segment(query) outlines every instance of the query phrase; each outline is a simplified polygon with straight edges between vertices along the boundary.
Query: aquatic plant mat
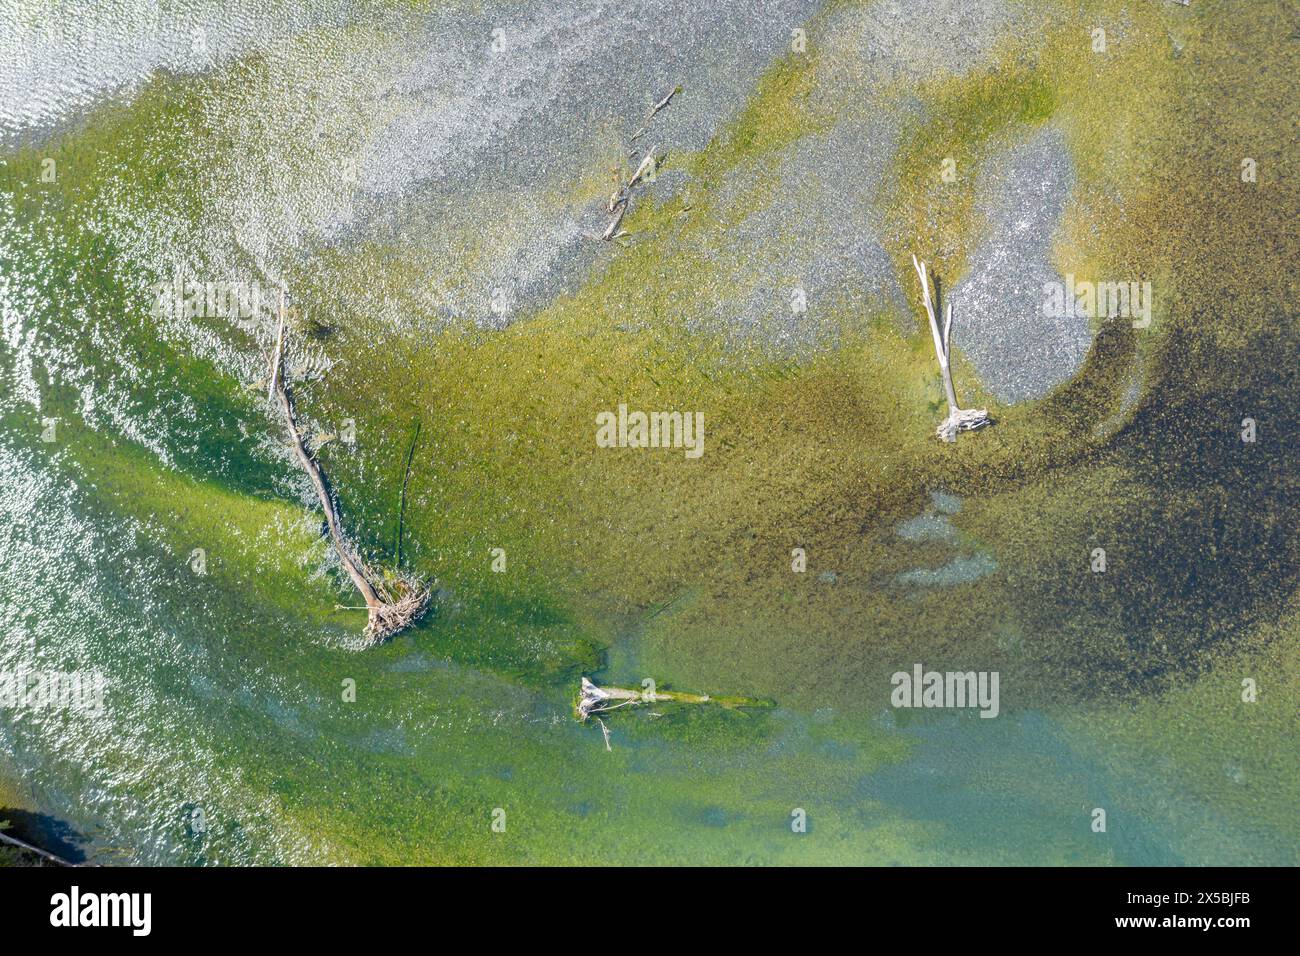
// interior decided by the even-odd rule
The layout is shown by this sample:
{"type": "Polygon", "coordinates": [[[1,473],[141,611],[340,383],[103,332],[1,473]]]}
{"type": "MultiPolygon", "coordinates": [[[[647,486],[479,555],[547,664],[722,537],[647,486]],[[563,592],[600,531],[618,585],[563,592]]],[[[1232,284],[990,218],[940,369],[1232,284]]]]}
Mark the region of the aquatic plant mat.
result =
{"type": "Polygon", "coordinates": [[[89,861],[149,864],[991,864],[1296,864],[1300,859],[1294,701],[1300,688],[1297,362],[1294,136],[1295,19],[1289,4],[1115,0],[730,1],[719,4],[468,3],[199,5],[180,13],[132,0],[52,30],[24,0],[10,25],[31,55],[0,71],[0,674],[102,674],[103,707],[0,707],[0,783],[61,824],[89,861]],[[292,292],[280,389],[270,389],[272,338],[259,339],[282,286],[292,292]],[[584,681],[635,702],[600,696],[579,721],[584,681]]]}

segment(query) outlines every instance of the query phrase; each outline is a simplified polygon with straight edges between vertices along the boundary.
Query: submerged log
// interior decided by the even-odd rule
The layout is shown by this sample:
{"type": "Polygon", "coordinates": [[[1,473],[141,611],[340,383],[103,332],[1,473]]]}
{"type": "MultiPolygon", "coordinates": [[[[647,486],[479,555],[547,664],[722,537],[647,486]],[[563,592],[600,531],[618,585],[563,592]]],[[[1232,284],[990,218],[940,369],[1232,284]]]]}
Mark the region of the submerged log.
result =
{"type": "MultiPolygon", "coordinates": [[[[687,704],[701,704],[712,703],[727,708],[748,708],[773,706],[771,701],[740,697],[718,697],[674,691],[662,692],[653,687],[643,690],[614,687],[600,687],[583,675],[580,684],[579,695],[574,708],[576,718],[583,723],[593,719],[599,724],[607,751],[612,749],[610,742],[611,732],[602,715],[625,708],[663,702],[687,704]]],[[[649,716],[658,717],[663,715],[653,711],[649,716]]]]}
{"type": "Polygon", "coordinates": [[[271,362],[270,395],[277,402],[285,421],[291,445],[298,463],[310,478],[325,516],[329,536],[343,568],[363,598],[369,621],[363,635],[369,643],[379,643],[414,623],[427,609],[431,594],[430,588],[424,582],[399,576],[389,586],[373,574],[352,551],[343,534],[337,513],[322,470],[312,454],[307,451],[295,418],[284,371],[285,329],[285,297],[282,290],[280,298],[279,319],[271,362]]]}
{"type": "Polygon", "coordinates": [[[581,680],[579,700],[574,710],[579,720],[584,722],[594,715],[629,706],[634,706],[662,701],[672,701],[684,703],[707,703],[712,699],[707,695],[696,695],[677,692],[659,692],[655,690],[640,691],[615,687],[600,688],[584,676],[581,680]]]}

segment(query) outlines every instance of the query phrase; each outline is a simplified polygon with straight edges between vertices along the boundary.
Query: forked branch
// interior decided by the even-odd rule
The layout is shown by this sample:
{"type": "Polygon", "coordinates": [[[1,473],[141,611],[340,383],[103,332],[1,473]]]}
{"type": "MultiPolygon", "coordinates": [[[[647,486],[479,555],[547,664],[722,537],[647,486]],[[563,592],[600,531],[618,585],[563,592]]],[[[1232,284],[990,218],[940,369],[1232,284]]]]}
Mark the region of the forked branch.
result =
{"type": "Polygon", "coordinates": [[[920,281],[922,296],[944,385],[949,414],[936,430],[938,435],[944,442],[955,442],[959,431],[978,429],[992,423],[986,409],[962,409],[958,403],[952,378],[950,353],[952,321],[952,305],[948,302],[944,323],[941,331],[936,315],[935,302],[930,290],[930,280],[925,263],[920,261],[913,255],[912,260],[920,281]]]}

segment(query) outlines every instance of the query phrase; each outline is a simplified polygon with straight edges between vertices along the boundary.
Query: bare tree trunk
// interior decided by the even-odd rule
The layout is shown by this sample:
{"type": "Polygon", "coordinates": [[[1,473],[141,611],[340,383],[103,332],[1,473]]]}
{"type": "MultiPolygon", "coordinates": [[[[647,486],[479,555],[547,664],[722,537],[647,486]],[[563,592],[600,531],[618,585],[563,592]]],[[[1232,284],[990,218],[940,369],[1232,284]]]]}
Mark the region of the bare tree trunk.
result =
{"type": "Polygon", "coordinates": [[[664,701],[672,701],[684,703],[707,703],[712,699],[707,695],[696,695],[677,692],[660,692],[653,690],[640,691],[615,687],[599,687],[584,676],[581,680],[579,701],[576,710],[579,720],[585,721],[592,715],[627,706],[664,701]]]}
{"type": "Polygon", "coordinates": [[[986,409],[962,409],[957,401],[950,368],[950,356],[952,317],[952,305],[948,302],[944,325],[941,332],[936,315],[934,302],[931,296],[929,278],[925,264],[913,256],[913,262],[920,281],[923,297],[923,303],[928,318],[934,346],[944,385],[949,414],[936,430],[938,435],[944,442],[955,442],[958,432],[965,430],[974,430],[992,423],[986,409]]]}
{"type": "MultiPolygon", "coordinates": [[[[607,750],[611,750],[610,741],[611,732],[601,715],[625,708],[660,702],[669,702],[683,704],[716,704],[726,708],[755,708],[773,706],[771,701],[740,697],[718,697],[680,692],[661,692],[654,688],[639,690],[615,687],[599,687],[583,675],[581,679],[579,696],[574,708],[577,719],[584,723],[593,718],[599,723],[607,750]]],[[[663,716],[658,713],[652,713],[653,717],[663,716]]]]}
{"type": "Polygon", "coordinates": [[[395,601],[372,582],[363,564],[352,552],[343,534],[334,504],[319,464],[306,449],[297,426],[284,375],[285,299],[283,290],[280,297],[279,318],[272,360],[270,392],[277,402],[284,417],[290,440],[297,461],[310,478],[325,516],[329,535],[343,567],[362,596],[368,613],[368,622],[365,634],[371,641],[378,642],[410,625],[423,613],[430,596],[429,588],[411,582],[405,594],[395,601]]]}

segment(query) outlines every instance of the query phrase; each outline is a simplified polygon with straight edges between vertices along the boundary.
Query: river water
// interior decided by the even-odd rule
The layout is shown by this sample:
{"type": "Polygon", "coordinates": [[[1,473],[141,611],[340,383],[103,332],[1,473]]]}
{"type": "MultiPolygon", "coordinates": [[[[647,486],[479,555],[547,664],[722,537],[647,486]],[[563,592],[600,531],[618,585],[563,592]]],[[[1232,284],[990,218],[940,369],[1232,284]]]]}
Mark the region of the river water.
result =
{"type": "MultiPolygon", "coordinates": [[[[249,338],[223,322],[148,311],[151,288],[176,273],[274,283],[317,269],[334,321],[365,314],[394,334],[495,334],[583,286],[614,254],[589,236],[604,227],[605,169],[652,102],[682,86],[650,136],[686,155],[703,149],[733,120],[801,26],[824,30],[836,82],[908,84],[985,68],[1019,14],[1016,3],[931,3],[915,18],[894,2],[823,11],[811,0],[517,4],[0,2],[0,376],[0,671],[102,674],[107,689],[101,709],[0,706],[0,804],[33,813],[26,827],[70,855],[102,862],[193,865],[309,862],[1172,863],[1294,862],[1297,846],[1259,806],[1272,806],[1249,767],[1278,764],[1271,737],[1253,755],[1213,757],[1217,782],[1188,792],[1185,763],[1157,760],[1131,729],[1171,718],[1112,700],[1049,701],[1009,690],[1000,718],[891,711],[885,668],[867,706],[810,692],[757,711],[704,710],[611,722],[611,746],[571,716],[576,670],[560,678],[471,647],[531,648],[544,661],[566,619],[489,607],[466,587],[421,628],[375,650],[354,649],[355,620],[330,610],[349,599],[313,518],[313,500],[257,400],[260,359],[249,338]],[[382,279],[370,276],[380,246],[398,263],[382,279]],[[1109,832],[1094,831],[1095,807],[1109,808],[1109,832]],[[504,287],[512,306],[505,315],[490,304],[504,287]]],[[[868,299],[900,308],[905,280],[890,263],[888,221],[872,210],[901,135],[925,111],[903,94],[773,153],[778,197],[729,235],[712,239],[733,295],[715,296],[700,310],[701,324],[772,335],[775,353],[813,349],[831,333],[814,324],[762,326],[763,268],[784,249],[818,295],[857,281],[868,299]],[[843,215],[797,218],[844,196],[843,215]]],[[[916,534],[948,513],[962,527],[960,497],[917,495],[902,533],[883,523],[881,539],[916,550],[915,567],[887,572],[899,605],[998,573],[1003,556],[975,533],[916,534]]],[[[1053,274],[1046,249],[1075,177],[1057,130],[1012,133],[998,154],[1042,159],[1053,197],[1028,233],[1035,276],[1053,274]]],[[[1077,372],[1091,332],[1067,329],[1068,356],[1013,365],[1013,399],[1042,394],[1077,372]]],[[[639,623],[611,625],[604,674],[634,684],[648,655],[639,623]]],[[[338,492],[362,497],[396,453],[365,443],[338,492]]],[[[969,301],[1006,301],[995,284],[1022,249],[1010,234],[993,243],[1000,269],[983,270],[969,301]]],[[[1023,328],[980,317],[1013,350],[1023,328]]],[[[366,352],[348,361],[362,378],[386,366],[366,352]]],[[[974,361],[1002,375],[993,337],[974,361]]],[[[665,173],[664,195],[694,187],[665,173]]],[[[718,193],[744,194],[733,178],[718,193]]]]}

